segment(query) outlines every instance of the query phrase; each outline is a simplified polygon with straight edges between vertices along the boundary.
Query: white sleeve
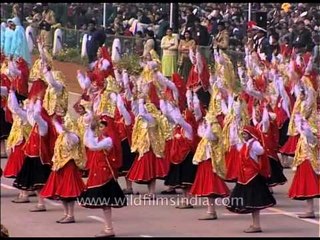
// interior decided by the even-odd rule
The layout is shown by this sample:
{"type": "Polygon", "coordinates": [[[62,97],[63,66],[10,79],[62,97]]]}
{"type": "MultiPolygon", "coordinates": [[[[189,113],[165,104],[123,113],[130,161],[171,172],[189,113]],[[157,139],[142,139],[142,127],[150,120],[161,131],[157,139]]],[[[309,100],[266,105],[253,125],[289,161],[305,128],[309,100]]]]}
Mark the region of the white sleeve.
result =
{"type": "Polygon", "coordinates": [[[48,123],[41,117],[40,112],[34,112],[34,119],[35,121],[38,125],[39,133],[41,136],[45,136],[48,132],[48,123]]]}
{"type": "Polygon", "coordinates": [[[310,129],[311,128],[306,128],[302,131],[303,133],[306,137],[308,144],[315,145],[317,144],[317,138],[312,132],[310,129]]]}
{"type": "Polygon", "coordinates": [[[125,125],[129,126],[129,124],[130,126],[132,122],[131,120],[131,116],[124,105],[121,95],[119,94],[117,98],[117,106],[119,110],[119,111],[123,117],[125,122],[125,125]]]}
{"type": "Polygon", "coordinates": [[[89,80],[88,76],[84,77],[81,73],[82,72],[78,71],[77,76],[78,82],[81,88],[81,89],[85,90],[89,88],[91,83],[90,78],[89,80]]]}
{"type": "Polygon", "coordinates": [[[217,139],[216,135],[212,132],[211,125],[209,124],[207,124],[207,126],[205,130],[204,137],[208,139],[209,141],[213,141],[217,140],[217,139]]]}
{"type": "Polygon", "coordinates": [[[109,96],[112,103],[115,104],[117,103],[117,96],[113,91],[112,94],[111,92],[109,96]]]}
{"type": "Polygon", "coordinates": [[[151,114],[147,112],[140,115],[143,117],[146,121],[147,119],[147,121],[150,125],[154,125],[155,124],[155,120],[151,114]]]}
{"type": "Polygon", "coordinates": [[[63,132],[64,132],[62,125],[58,122],[54,120],[52,121],[55,128],[58,133],[61,134],[63,132]]]}
{"type": "Polygon", "coordinates": [[[159,72],[156,74],[158,74],[158,78],[160,82],[163,86],[167,87],[172,90],[174,97],[175,100],[178,101],[179,95],[178,90],[176,86],[173,82],[169,80],[165,77],[159,72]]]}
{"type": "Polygon", "coordinates": [[[129,77],[127,71],[123,71],[122,73],[122,77],[123,83],[126,88],[129,88],[129,82],[130,84],[129,77]]]}
{"type": "Polygon", "coordinates": [[[263,154],[264,153],[264,149],[260,143],[257,141],[255,139],[250,150],[250,157],[256,161],[258,161],[258,156],[263,154]]]}
{"type": "Polygon", "coordinates": [[[104,59],[102,62],[102,67],[101,65],[100,70],[105,70],[110,66],[110,62],[108,60],[104,59]]]}
{"type": "Polygon", "coordinates": [[[201,119],[202,118],[202,114],[200,106],[200,102],[196,93],[195,95],[194,93],[193,98],[193,103],[195,116],[197,121],[201,119]]]}
{"type": "Polygon", "coordinates": [[[56,92],[60,94],[62,92],[63,86],[62,84],[55,80],[53,76],[52,71],[48,71],[44,73],[45,78],[48,83],[54,88],[56,92]]]}
{"type": "Polygon", "coordinates": [[[1,86],[0,91],[0,95],[3,97],[7,97],[8,93],[8,88],[3,86],[1,86]]]}
{"type": "Polygon", "coordinates": [[[79,143],[80,141],[79,137],[74,133],[70,132],[69,134],[68,132],[68,145],[69,143],[72,147],[73,146],[79,143]]]}
{"type": "Polygon", "coordinates": [[[263,111],[262,122],[262,131],[263,133],[267,133],[269,129],[270,125],[270,120],[269,113],[266,107],[265,107],[263,111]]]}
{"type": "Polygon", "coordinates": [[[109,150],[112,146],[113,145],[112,140],[110,137],[103,138],[102,140],[98,142],[98,138],[94,137],[94,134],[91,128],[87,128],[84,135],[84,144],[91,150],[97,151],[105,149],[109,150]]]}
{"type": "Polygon", "coordinates": [[[161,112],[165,115],[169,114],[168,113],[167,105],[165,101],[162,99],[160,99],[159,102],[161,112]]]}
{"type": "Polygon", "coordinates": [[[204,138],[205,131],[205,127],[204,123],[201,123],[198,127],[197,132],[198,136],[202,138],[203,136],[204,138]]]}
{"type": "Polygon", "coordinates": [[[258,122],[256,119],[256,110],[254,106],[253,105],[252,112],[252,121],[254,126],[257,126],[258,122]]]}
{"type": "Polygon", "coordinates": [[[122,75],[120,74],[118,69],[115,69],[114,72],[115,78],[118,84],[120,84],[122,87],[123,83],[122,75]]]}
{"type": "Polygon", "coordinates": [[[135,116],[138,116],[139,112],[139,109],[137,100],[135,100],[131,102],[131,106],[132,112],[133,112],[135,116]]]}
{"type": "Polygon", "coordinates": [[[10,75],[13,76],[18,76],[22,73],[21,72],[17,67],[15,63],[11,61],[9,61],[8,67],[10,75]]]}
{"type": "Polygon", "coordinates": [[[187,102],[188,108],[188,109],[192,109],[193,98],[192,95],[192,91],[188,89],[186,93],[187,102]]]}
{"type": "Polygon", "coordinates": [[[9,110],[12,112],[16,114],[20,117],[23,122],[27,122],[27,112],[20,107],[18,101],[14,92],[13,91],[9,93],[8,102],[7,102],[9,110]]]}

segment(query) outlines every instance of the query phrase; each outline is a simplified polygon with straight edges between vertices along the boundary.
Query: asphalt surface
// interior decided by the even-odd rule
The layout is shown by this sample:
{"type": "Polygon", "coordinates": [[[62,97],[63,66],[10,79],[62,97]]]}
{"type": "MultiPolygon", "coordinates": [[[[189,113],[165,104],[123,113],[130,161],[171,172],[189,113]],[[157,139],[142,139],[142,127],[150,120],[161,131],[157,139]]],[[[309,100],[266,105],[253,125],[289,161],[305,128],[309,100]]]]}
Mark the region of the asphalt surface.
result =
{"type": "MultiPolygon", "coordinates": [[[[196,198],[192,200],[195,205],[193,209],[176,209],[181,193],[174,195],[161,195],[160,192],[166,188],[161,180],[157,180],[156,190],[157,194],[157,199],[153,201],[142,201],[140,195],[136,194],[128,197],[129,206],[119,209],[113,209],[113,221],[116,237],[189,237],[193,236],[206,237],[319,237],[320,228],[319,215],[319,199],[315,199],[316,219],[299,219],[296,215],[305,211],[307,202],[288,199],[288,192],[293,176],[292,169],[285,169],[285,174],[288,179],[286,185],[274,187],[274,196],[278,202],[276,206],[261,211],[261,219],[262,233],[246,233],[242,231],[250,226],[251,220],[251,214],[240,215],[229,212],[219,200],[217,208],[218,219],[213,221],[201,221],[197,220],[206,213],[206,207],[203,200],[196,198]]],[[[18,195],[18,190],[12,187],[13,180],[1,177],[1,223],[8,228],[10,236],[15,237],[92,237],[103,229],[102,211],[98,209],[88,209],[81,207],[76,203],[75,214],[76,223],[68,224],[60,224],[55,222],[63,216],[62,203],[58,201],[46,200],[47,211],[34,213],[28,211],[37,201],[36,197],[30,197],[31,202],[19,204],[10,201],[18,195]]],[[[133,184],[134,192],[147,193],[147,185],[133,184]]],[[[125,189],[125,182],[123,176],[119,180],[120,185],[125,189]]],[[[73,103],[77,97],[71,94],[69,101],[73,103]]],[[[3,170],[7,159],[1,159],[1,166],[3,170]]],[[[231,189],[235,184],[228,184],[231,189]]]]}

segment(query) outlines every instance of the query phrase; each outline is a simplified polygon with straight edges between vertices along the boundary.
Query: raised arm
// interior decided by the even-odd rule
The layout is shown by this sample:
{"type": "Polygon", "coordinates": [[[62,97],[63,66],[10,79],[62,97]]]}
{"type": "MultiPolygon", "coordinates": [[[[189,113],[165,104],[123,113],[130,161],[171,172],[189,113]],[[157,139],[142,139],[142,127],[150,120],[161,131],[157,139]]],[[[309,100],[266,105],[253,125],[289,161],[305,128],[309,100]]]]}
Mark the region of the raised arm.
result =
{"type": "Polygon", "coordinates": [[[48,132],[48,123],[42,118],[41,113],[41,101],[39,100],[38,99],[34,106],[34,120],[38,125],[39,132],[40,136],[45,136],[48,132]]]}

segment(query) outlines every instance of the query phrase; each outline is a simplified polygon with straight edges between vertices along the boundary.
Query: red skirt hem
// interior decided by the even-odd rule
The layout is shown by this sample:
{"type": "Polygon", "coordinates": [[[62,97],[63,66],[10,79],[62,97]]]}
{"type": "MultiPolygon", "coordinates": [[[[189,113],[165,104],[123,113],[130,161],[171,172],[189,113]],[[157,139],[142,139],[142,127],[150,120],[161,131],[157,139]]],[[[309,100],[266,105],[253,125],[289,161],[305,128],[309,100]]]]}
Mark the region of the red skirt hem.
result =
{"type": "Polygon", "coordinates": [[[229,194],[229,190],[225,182],[215,173],[213,171],[211,160],[212,159],[209,159],[199,164],[194,182],[190,190],[190,194],[197,196],[204,197],[227,197],[229,194]]]}
{"type": "Polygon", "coordinates": [[[57,171],[52,171],[45,185],[41,191],[40,195],[45,198],[51,198],[55,199],[66,198],[75,198],[81,195],[81,194],[85,188],[85,185],[81,177],[81,173],[75,164],[73,160],[68,162],[65,166],[57,171]]]}
{"type": "Polygon", "coordinates": [[[295,153],[297,144],[300,137],[300,135],[295,135],[297,136],[290,136],[284,146],[283,145],[279,151],[280,153],[290,155],[294,155],[295,153]]]}
{"type": "Polygon", "coordinates": [[[163,178],[167,175],[169,170],[169,166],[165,159],[161,158],[157,158],[153,152],[151,151],[146,152],[140,159],[138,155],[137,157],[133,163],[127,175],[128,180],[135,182],[148,182],[157,178],[163,178]]]}
{"type": "Polygon", "coordinates": [[[290,198],[295,199],[300,199],[302,200],[310,198],[320,197],[320,176],[317,175],[314,171],[309,160],[305,160],[303,163],[298,166],[296,171],[288,194],[290,198]]]}
{"type": "Polygon", "coordinates": [[[14,178],[17,176],[21,169],[24,162],[25,158],[26,157],[22,148],[23,147],[25,142],[23,140],[22,143],[14,147],[14,148],[13,152],[9,155],[7,163],[5,168],[3,172],[4,177],[9,178],[14,178]]]}

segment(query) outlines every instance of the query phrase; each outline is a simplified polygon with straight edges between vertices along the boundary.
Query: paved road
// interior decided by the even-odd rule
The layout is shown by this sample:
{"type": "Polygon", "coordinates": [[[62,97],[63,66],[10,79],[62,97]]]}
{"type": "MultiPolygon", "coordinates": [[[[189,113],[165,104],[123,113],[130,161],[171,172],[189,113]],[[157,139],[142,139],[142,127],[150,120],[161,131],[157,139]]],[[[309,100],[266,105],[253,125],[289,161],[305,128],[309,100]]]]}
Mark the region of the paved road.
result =
{"type": "MultiPolygon", "coordinates": [[[[161,180],[157,181],[158,200],[152,202],[140,200],[139,195],[129,197],[129,207],[113,210],[113,221],[116,234],[120,237],[171,237],[175,236],[228,237],[319,237],[320,226],[318,213],[316,219],[298,219],[295,214],[305,211],[306,202],[291,200],[286,196],[292,180],[293,174],[290,169],[286,169],[285,174],[289,180],[287,184],[276,187],[274,195],[277,201],[277,206],[262,211],[261,222],[263,233],[247,234],[242,231],[251,224],[251,215],[239,215],[231,213],[222,206],[217,206],[218,220],[212,221],[202,221],[196,220],[206,212],[206,207],[198,200],[194,209],[174,209],[180,195],[161,195],[160,192],[166,188],[161,180]]],[[[63,225],[54,222],[63,215],[61,202],[46,200],[48,212],[32,213],[28,211],[36,202],[36,197],[31,197],[31,203],[15,204],[10,201],[17,196],[18,191],[12,187],[12,179],[1,178],[1,221],[9,230],[11,236],[16,237],[92,237],[102,229],[103,225],[102,213],[100,209],[95,210],[83,208],[77,205],[75,211],[76,223],[63,225]]],[[[147,186],[134,184],[134,192],[147,193],[147,186]]],[[[120,177],[119,182],[121,186],[125,187],[124,179],[120,177]]],[[[319,202],[316,198],[315,205],[316,209],[319,213],[319,202]]],[[[1,165],[3,169],[7,159],[1,159],[1,165]]],[[[74,102],[76,97],[70,95],[70,102],[74,102]]],[[[234,184],[228,184],[231,189],[234,184]]]]}

